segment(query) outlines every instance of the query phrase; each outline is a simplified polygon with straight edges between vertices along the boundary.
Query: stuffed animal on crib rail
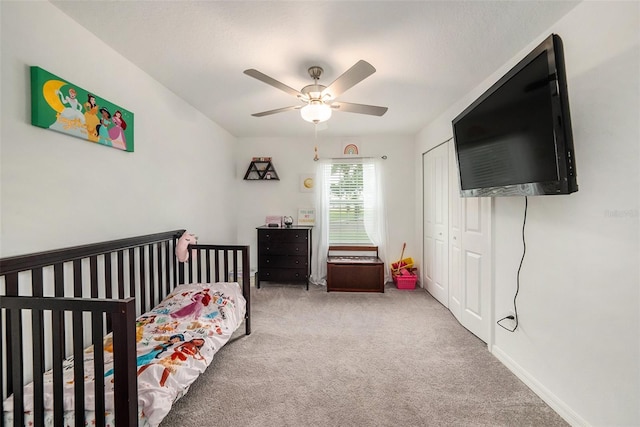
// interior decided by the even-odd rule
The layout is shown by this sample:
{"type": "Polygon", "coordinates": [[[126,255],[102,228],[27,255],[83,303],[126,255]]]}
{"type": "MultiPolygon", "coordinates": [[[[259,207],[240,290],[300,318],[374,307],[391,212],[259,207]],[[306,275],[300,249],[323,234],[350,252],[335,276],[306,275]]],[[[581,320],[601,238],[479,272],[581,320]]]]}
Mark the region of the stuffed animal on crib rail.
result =
{"type": "Polygon", "coordinates": [[[191,244],[197,244],[197,239],[196,235],[188,233],[185,231],[181,237],[180,237],[176,246],[176,255],[179,262],[187,262],[189,258],[188,247],[191,244]]]}

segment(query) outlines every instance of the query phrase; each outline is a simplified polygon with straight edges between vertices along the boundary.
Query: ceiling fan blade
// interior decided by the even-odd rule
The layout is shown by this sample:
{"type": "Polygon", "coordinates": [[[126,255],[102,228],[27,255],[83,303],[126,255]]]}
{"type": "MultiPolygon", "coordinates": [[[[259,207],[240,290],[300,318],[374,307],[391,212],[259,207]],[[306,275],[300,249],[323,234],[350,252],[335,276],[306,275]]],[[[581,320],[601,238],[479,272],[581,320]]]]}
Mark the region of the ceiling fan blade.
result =
{"type": "Polygon", "coordinates": [[[291,95],[298,97],[303,96],[303,94],[297,90],[294,89],[272,78],[257,70],[253,69],[248,69],[244,71],[245,74],[272,86],[285,92],[291,95]]]}
{"type": "Polygon", "coordinates": [[[322,91],[322,96],[327,96],[331,99],[334,99],[349,89],[375,72],[376,70],[373,66],[364,60],[360,60],[354,65],[340,76],[325,89],[322,91]]]}
{"type": "Polygon", "coordinates": [[[358,104],[342,102],[331,102],[331,107],[339,111],[356,113],[380,116],[384,115],[388,109],[387,107],[374,106],[370,105],[358,104]]]}
{"type": "Polygon", "coordinates": [[[291,110],[298,109],[302,108],[302,106],[288,106],[290,107],[285,107],[277,109],[252,114],[252,116],[256,117],[260,117],[274,114],[291,110]]]}

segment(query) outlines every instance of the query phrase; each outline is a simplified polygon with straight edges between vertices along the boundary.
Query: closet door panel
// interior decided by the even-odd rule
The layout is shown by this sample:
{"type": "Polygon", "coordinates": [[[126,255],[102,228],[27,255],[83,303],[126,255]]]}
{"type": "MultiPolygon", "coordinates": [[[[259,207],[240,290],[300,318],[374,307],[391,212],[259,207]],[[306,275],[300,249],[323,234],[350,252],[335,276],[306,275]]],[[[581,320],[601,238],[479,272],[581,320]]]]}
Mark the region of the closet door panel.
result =
{"type": "Polygon", "coordinates": [[[460,195],[459,175],[458,174],[454,145],[451,141],[449,144],[449,309],[456,318],[460,320],[462,305],[462,277],[461,222],[461,209],[462,199],[460,195]]]}
{"type": "Polygon", "coordinates": [[[448,144],[443,144],[426,153],[423,157],[424,195],[424,228],[425,232],[424,241],[424,264],[428,269],[424,274],[427,291],[446,307],[448,307],[449,294],[448,283],[448,215],[448,189],[449,171],[448,144]]]}
{"type": "Polygon", "coordinates": [[[464,285],[465,292],[464,305],[465,311],[470,315],[478,317],[482,317],[481,297],[481,286],[480,281],[482,266],[482,255],[469,251],[465,251],[464,274],[465,278],[464,285]]]}
{"type": "Polygon", "coordinates": [[[462,236],[462,246],[465,254],[462,267],[463,295],[460,323],[485,342],[489,340],[490,328],[491,286],[492,277],[491,272],[491,221],[492,199],[488,198],[464,198],[462,206],[462,219],[463,223],[462,236]]]}

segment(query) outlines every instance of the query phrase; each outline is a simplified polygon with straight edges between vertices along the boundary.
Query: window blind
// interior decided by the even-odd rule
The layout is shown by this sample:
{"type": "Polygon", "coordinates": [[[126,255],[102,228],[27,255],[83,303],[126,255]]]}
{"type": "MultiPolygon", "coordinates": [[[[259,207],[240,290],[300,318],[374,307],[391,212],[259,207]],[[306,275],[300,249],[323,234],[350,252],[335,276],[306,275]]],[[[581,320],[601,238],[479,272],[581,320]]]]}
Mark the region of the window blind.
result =
{"type": "Polygon", "coordinates": [[[364,201],[364,185],[365,169],[374,167],[368,164],[343,162],[335,162],[324,166],[325,182],[329,182],[329,223],[328,230],[329,244],[361,244],[372,245],[371,241],[366,232],[364,221],[368,215],[364,201]]]}

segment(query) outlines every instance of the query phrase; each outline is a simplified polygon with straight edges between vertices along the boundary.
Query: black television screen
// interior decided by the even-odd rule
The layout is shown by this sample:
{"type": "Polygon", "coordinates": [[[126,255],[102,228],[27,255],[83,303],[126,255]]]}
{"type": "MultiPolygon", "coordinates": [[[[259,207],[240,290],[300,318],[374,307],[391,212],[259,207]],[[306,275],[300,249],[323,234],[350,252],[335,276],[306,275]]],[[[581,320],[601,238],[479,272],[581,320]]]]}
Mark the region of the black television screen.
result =
{"type": "Polygon", "coordinates": [[[562,43],[559,36],[552,34],[452,121],[460,181],[461,195],[467,197],[568,194],[578,190],[573,149],[573,144],[562,43]]]}

